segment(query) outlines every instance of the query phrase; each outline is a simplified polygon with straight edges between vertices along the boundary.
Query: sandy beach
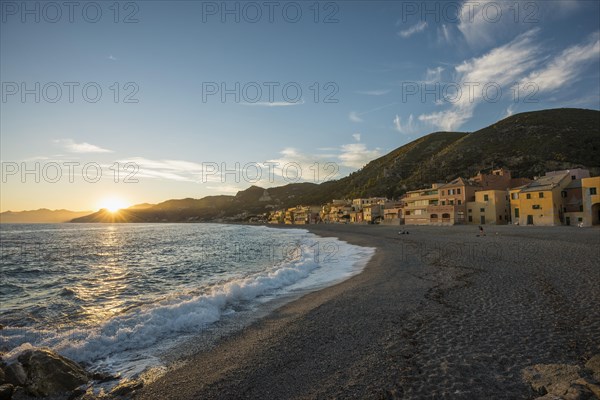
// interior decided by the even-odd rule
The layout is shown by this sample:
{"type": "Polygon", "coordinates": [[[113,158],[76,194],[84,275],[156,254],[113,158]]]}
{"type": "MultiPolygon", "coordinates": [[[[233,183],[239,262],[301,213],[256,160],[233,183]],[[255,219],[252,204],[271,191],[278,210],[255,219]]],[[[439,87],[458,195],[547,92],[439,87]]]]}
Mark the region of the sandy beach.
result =
{"type": "Polygon", "coordinates": [[[378,248],[363,272],[339,284],[311,293],[283,306],[240,331],[220,340],[214,348],[194,355],[139,391],[136,399],[240,399],[354,398],[369,399],[406,398],[534,398],[538,396],[522,378],[523,369],[534,364],[562,363],[582,365],[600,349],[600,231],[596,229],[488,226],[484,237],[478,237],[477,226],[437,227],[410,227],[362,225],[312,225],[303,227],[320,236],[339,238],[353,244],[378,248]],[[401,229],[409,230],[409,235],[398,235],[401,229]]]}

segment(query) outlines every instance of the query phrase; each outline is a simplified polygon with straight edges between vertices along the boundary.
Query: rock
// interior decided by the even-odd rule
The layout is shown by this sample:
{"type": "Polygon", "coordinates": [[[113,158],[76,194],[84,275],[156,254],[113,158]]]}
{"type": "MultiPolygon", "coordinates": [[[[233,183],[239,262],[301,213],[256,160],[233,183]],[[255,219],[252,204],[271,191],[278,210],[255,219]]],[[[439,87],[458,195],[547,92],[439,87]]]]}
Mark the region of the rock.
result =
{"type": "Polygon", "coordinates": [[[600,354],[597,354],[589,359],[585,364],[585,368],[591,371],[593,377],[596,381],[600,382],[600,354]]]}
{"type": "Polygon", "coordinates": [[[24,386],[27,380],[27,374],[24,369],[22,364],[18,362],[10,364],[5,368],[5,373],[6,381],[16,386],[24,386]]]}
{"type": "Polygon", "coordinates": [[[599,399],[600,399],[600,385],[590,381],[589,379],[584,378],[580,378],[573,383],[579,385],[580,385],[585,387],[599,399]]]}
{"type": "Polygon", "coordinates": [[[111,381],[119,379],[119,376],[114,375],[102,372],[97,372],[92,375],[92,379],[100,383],[108,382],[111,381]]]}
{"type": "Polygon", "coordinates": [[[0,385],[0,400],[10,400],[12,396],[14,390],[14,386],[10,384],[4,384],[0,385]]]}
{"type": "Polygon", "coordinates": [[[6,378],[4,370],[0,365],[0,385],[6,383],[6,378]]]}
{"type": "Polygon", "coordinates": [[[134,380],[125,380],[110,391],[109,395],[116,396],[123,396],[128,395],[135,391],[139,389],[143,386],[143,382],[134,380]]]}
{"type": "Polygon", "coordinates": [[[27,395],[24,388],[22,387],[15,387],[13,392],[11,400],[29,400],[32,398],[31,397],[27,395]]]}
{"type": "Polygon", "coordinates": [[[28,380],[26,386],[27,391],[36,396],[47,396],[72,391],[89,381],[89,377],[83,368],[75,362],[59,355],[48,349],[38,349],[27,351],[21,354],[18,359],[27,371],[28,380]]]}
{"type": "Polygon", "coordinates": [[[558,396],[563,396],[569,391],[572,382],[580,378],[579,373],[580,368],[578,366],[563,364],[537,364],[532,366],[528,367],[523,370],[523,379],[530,384],[533,389],[541,395],[550,394],[558,396]]]}

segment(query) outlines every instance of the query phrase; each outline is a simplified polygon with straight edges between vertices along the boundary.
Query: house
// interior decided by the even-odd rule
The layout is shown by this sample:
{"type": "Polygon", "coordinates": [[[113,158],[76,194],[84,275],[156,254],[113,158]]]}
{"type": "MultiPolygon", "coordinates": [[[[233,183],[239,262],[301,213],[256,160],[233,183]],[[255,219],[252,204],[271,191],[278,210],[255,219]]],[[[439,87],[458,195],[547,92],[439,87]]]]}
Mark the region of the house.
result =
{"type": "Polygon", "coordinates": [[[429,211],[428,212],[429,207],[437,205],[439,201],[439,184],[434,184],[429,188],[407,192],[402,199],[405,204],[403,208],[404,220],[406,225],[428,225],[431,223],[429,211]]]}
{"type": "Polygon", "coordinates": [[[564,225],[578,225],[583,224],[584,214],[583,209],[582,186],[582,179],[571,180],[561,193],[563,200],[564,225]]]}
{"type": "Polygon", "coordinates": [[[581,178],[582,194],[583,216],[583,221],[582,226],[589,226],[600,225],[600,177],[587,177],[582,179],[581,178]]]}
{"type": "Polygon", "coordinates": [[[565,210],[567,194],[565,190],[572,180],[576,180],[579,172],[573,174],[569,170],[559,173],[553,172],[541,177],[526,185],[509,190],[510,196],[511,219],[514,224],[525,225],[534,225],[549,226],[562,225],[565,220],[565,210]]]}
{"type": "Polygon", "coordinates": [[[392,225],[400,225],[404,223],[404,219],[403,208],[405,205],[405,203],[401,201],[399,202],[389,202],[384,205],[383,215],[383,219],[382,223],[392,225]]]}
{"type": "Polygon", "coordinates": [[[379,222],[382,218],[383,220],[384,204],[368,204],[363,206],[362,212],[363,214],[363,220],[368,223],[374,223],[379,222]]]}
{"type": "Polygon", "coordinates": [[[432,223],[447,225],[462,224],[467,222],[466,214],[467,208],[467,202],[471,201],[475,201],[475,192],[483,188],[479,183],[459,177],[450,182],[439,187],[439,204],[431,205],[428,209],[432,223]]]}
{"type": "Polygon", "coordinates": [[[485,225],[483,224],[499,225],[508,224],[509,220],[509,205],[508,192],[505,190],[483,190],[475,192],[475,201],[467,203],[467,223],[472,224],[485,225]]]}
{"type": "Polygon", "coordinates": [[[321,207],[317,206],[297,206],[293,212],[293,223],[298,225],[311,224],[319,223],[321,220],[320,215],[321,207]]]}

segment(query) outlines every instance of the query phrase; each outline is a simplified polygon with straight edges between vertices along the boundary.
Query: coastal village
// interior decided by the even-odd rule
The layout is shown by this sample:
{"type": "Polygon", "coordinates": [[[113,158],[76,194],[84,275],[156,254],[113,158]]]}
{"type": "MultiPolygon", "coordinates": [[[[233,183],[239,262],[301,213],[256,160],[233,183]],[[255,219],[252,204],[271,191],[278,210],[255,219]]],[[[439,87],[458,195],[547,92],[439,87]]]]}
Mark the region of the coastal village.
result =
{"type": "Polygon", "coordinates": [[[334,200],[324,205],[304,205],[272,211],[264,217],[269,224],[292,224],[296,225],[326,223],[361,224],[418,225],[444,226],[464,224],[483,225],[514,225],[557,226],[561,225],[587,227],[600,224],[600,177],[590,177],[589,170],[579,168],[548,172],[544,175],[533,179],[512,177],[510,171],[504,168],[498,168],[467,178],[458,177],[450,182],[430,184],[425,188],[408,192],[396,200],[380,197],[334,200]]]}

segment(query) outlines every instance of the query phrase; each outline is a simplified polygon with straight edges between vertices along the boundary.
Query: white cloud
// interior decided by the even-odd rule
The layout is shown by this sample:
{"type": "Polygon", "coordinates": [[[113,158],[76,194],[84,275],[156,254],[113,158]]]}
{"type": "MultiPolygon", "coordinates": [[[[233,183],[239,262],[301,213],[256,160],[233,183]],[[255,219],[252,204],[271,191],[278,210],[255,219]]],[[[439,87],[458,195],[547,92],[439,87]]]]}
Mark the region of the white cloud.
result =
{"type": "Polygon", "coordinates": [[[353,143],[351,144],[346,144],[341,146],[341,153],[338,157],[341,163],[341,165],[352,168],[361,168],[372,160],[381,156],[379,149],[375,149],[371,150],[367,149],[366,145],[362,143],[353,143]]]}
{"type": "Polygon", "coordinates": [[[600,34],[596,32],[588,38],[588,42],[584,44],[571,46],[557,55],[541,69],[532,72],[519,83],[525,85],[532,82],[540,92],[551,91],[572,83],[580,78],[583,68],[594,62],[598,62],[600,58],[600,34]]]}
{"type": "Polygon", "coordinates": [[[442,24],[438,29],[438,41],[440,44],[443,43],[451,43],[451,40],[450,29],[447,24],[442,24]]]}
{"type": "Polygon", "coordinates": [[[406,135],[410,135],[414,134],[418,132],[418,127],[416,126],[413,114],[411,114],[405,124],[402,122],[402,118],[398,115],[396,115],[393,121],[395,129],[399,132],[406,135]]]}
{"type": "Polygon", "coordinates": [[[430,69],[428,68],[426,72],[425,82],[423,83],[441,83],[442,79],[441,75],[444,70],[444,68],[440,67],[436,67],[438,68],[430,69]]]}
{"type": "Polygon", "coordinates": [[[398,32],[398,35],[402,37],[403,38],[407,38],[415,34],[424,31],[427,26],[428,25],[426,21],[420,21],[415,25],[405,30],[398,32]]]}
{"type": "Polygon", "coordinates": [[[351,111],[349,115],[349,119],[353,122],[359,123],[365,121],[361,118],[360,118],[358,113],[354,111],[351,111]]]}
{"type": "Polygon", "coordinates": [[[107,57],[107,58],[112,61],[114,61],[118,60],[118,58],[114,56],[112,54],[107,57]]]}
{"type": "Polygon", "coordinates": [[[360,142],[361,138],[361,134],[360,133],[356,133],[352,135],[354,139],[358,142],[360,142]]]}
{"type": "MultiPolygon", "coordinates": [[[[517,82],[539,64],[540,46],[534,43],[534,39],[539,30],[534,29],[518,36],[510,42],[502,46],[497,47],[480,57],[473,58],[465,61],[455,67],[456,83],[460,88],[457,96],[447,96],[452,108],[448,110],[420,115],[419,120],[427,123],[439,129],[450,131],[455,130],[471,118],[475,108],[478,104],[485,100],[486,92],[483,88],[497,87],[504,89],[517,82]]],[[[491,98],[495,92],[493,88],[487,93],[491,98]]]]}
{"type": "Polygon", "coordinates": [[[506,110],[506,112],[504,116],[504,118],[507,118],[513,115],[515,110],[514,104],[511,104],[506,110]]]}
{"type": "Polygon", "coordinates": [[[372,96],[381,96],[389,93],[391,91],[388,89],[382,89],[380,90],[374,90],[362,91],[358,91],[355,93],[362,94],[372,96]]]}
{"type": "Polygon", "coordinates": [[[62,147],[67,151],[73,153],[110,153],[114,151],[102,148],[98,146],[84,142],[80,143],[76,143],[73,139],[60,139],[53,141],[62,147]]]}

